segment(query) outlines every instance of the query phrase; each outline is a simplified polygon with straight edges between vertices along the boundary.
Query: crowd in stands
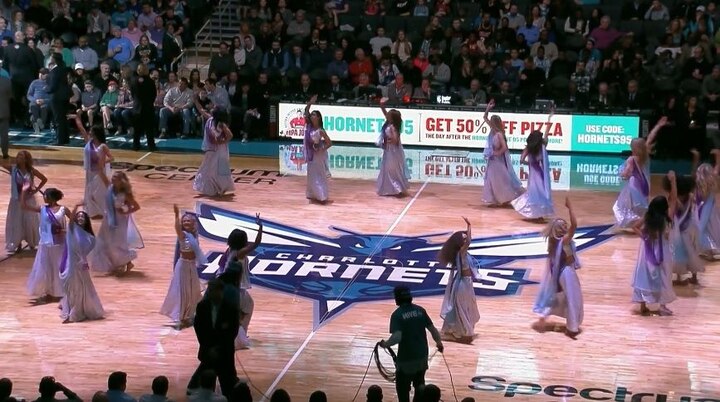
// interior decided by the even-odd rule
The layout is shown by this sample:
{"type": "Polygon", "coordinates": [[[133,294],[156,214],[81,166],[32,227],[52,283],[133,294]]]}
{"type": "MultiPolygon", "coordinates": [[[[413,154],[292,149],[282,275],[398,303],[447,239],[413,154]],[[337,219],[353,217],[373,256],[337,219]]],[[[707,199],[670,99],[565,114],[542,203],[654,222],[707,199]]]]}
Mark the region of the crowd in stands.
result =
{"type": "MultiPolygon", "coordinates": [[[[169,380],[164,376],[158,376],[152,381],[151,392],[137,398],[126,393],[127,381],[127,372],[114,372],[108,376],[107,391],[97,391],[90,400],[94,402],[173,402],[168,398],[169,380]]],[[[253,402],[250,386],[245,382],[240,382],[235,386],[230,395],[226,396],[216,393],[216,377],[213,371],[209,370],[202,373],[200,380],[200,389],[195,393],[188,396],[188,402],[253,402]]],[[[82,402],[81,398],[74,392],[51,376],[40,379],[38,390],[39,398],[28,398],[27,401],[44,402],[57,402],[56,395],[61,392],[65,397],[64,402],[82,402]]],[[[441,391],[436,385],[428,384],[423,386],[413,400],[415,402],[441,402],[441,391]]],[[[0,381],[0,402],[22,402],[27,400],[13,395],[13,384],[11,380],[3,377],[0,381]]],[[[382,402],[384,397],[382,388],[377,385],[372,385],[367,389],[366,398],[359,398],[371,402],[382,402]]],[[[270,402],[291,402],[291,396],[283,389],[276,389],[269,398],[270,402]]],[[[317,390],[309,396],[309,402],[328,402],[328,396],[322,391],[317,390]]],[[[460,402],[475,402],[475,398],[467,397],[460,402]]]]}
{"type": "MultiPolygon", "coordinates": [[[[584,111],[652,111],[669,116],[675,127],[689,128],[692,138],[704,138],[708,111],[720,109],[720,66],[716,65],[720,35],[720,12],[713,1],[679,0],[626,0],[595,6],[583,6],[572,0],[331,0],[243,0],[238,3],[238,34],[230,43],[222,42],[209,62],[208,81],[201,80],[199,70],[177,79],[178,57],[206,16],[214,0],[172,0],[100,2],[57,0],[46,6],[35,0],[3,0],[1,26],[3,71],[12,77],[15,93],[15,116],[38,131],[47,127],[45,93],[32,83],[33,79],[42,80],[50,51],[61,52],[66,64],[75,68],[73,106],[110,131],[122,134],[133,129],[132,86],[138,64],[147,65],[157,83],[156,115],[161,139],[178,134],[185,138],[198,134],[202,125],[198,107],[228,108],[236,137],[246,140],[268,121],[270,103],[277,96],[302,102],[315,93],[327,100],[371,100],[386,96],[390,103],[436,103],[439,94],[457,104],[475,106],[494,98],[499,109],[528,109],[539,99],[552,99],[558,107],[584,111]],[[104,94],[115,82],[114,94],[104,94]]],[[[660,142],[672,149],[679,145],[669,140],[660,142]]]]}

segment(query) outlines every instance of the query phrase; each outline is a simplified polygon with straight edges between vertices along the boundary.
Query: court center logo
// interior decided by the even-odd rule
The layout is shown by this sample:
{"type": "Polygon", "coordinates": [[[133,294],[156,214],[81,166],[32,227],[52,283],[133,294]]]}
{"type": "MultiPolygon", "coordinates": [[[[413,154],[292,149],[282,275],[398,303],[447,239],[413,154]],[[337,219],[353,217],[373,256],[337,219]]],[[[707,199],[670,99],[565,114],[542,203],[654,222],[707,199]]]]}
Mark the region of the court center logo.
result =
{"type": "MultiPolygon", "coordinates": [[[[452,270],[441,266],[437,260],[437,254],[450,232],[429,234],[422,236],[405,236],[357,233],[347,229],[330,226],[339,235],[332,237],[318,234],[263,219],[264,231],[261,245],[250,258],[251,284],[314,301],[314,328],[321,326],[356,303],[393,300],[393,287],[400,285],[408,286],[415,297],[443,295],[452,270]]],[[[472,239],[469,251],[482,268],[478,271],[481,278],[474,283],[476,295],[486,297],[517,295],[523,285],[537,284],[527,279],[528,269],[506,266],[518,260],[538,259],[546,257],[546,243],[539,233],[521,234],[472,239]]],[[[254,216],[227,210],[199,202],[197,209],[200,236],[224,243],[233,229],[245,230],[251,242],[258,232],[254,216]]],[[[578,251],[595,246],[611,238],[613,234],[606,234],[611,225],[578,228],[575,239],[578,251]]],[[[215,277],[223,251],[209,252],[207,265],[199,268],[200,277],[206,280],[215,277]]]]}

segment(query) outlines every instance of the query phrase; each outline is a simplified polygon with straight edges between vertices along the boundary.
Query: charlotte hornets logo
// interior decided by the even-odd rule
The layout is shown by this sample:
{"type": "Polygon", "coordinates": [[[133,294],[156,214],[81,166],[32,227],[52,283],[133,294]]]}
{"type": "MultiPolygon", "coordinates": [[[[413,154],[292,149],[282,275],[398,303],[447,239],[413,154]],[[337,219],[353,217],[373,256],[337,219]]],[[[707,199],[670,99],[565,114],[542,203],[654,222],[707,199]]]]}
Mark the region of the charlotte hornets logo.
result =
{"type": "MultiPolygon", "coordinates": [[[[264,229],[262,244],[250,259],[251,284],[315,301],[314,326],[318,327],[356,303],[393,300],[393,287],[401,284],[409,287],[416,297],[443,295],[452,270],[439,264],[436,259],[437,254],[449,233],[435,233],[422,236],[403,236],[357,233],[350,230],[331,226],[338,236],[329,237],[263,219],[264,229]]],[[[473,239],[469,251],[482,267],[479,271],[481,278],[474,283],[477,296],[494,297],[518,294],[523,285],[537,284],[527,279],[528,269],[505,267],[511,262],[518,260],[544,258],[546,254],[546,243],[539,233],[473,239]]],[[[200,203],[197,207],[200,236],[223,243],[233,229],[245,229],[251,242],[257,232],[254,215],[247,215],[200,203]]],[[[614,235],[605,233],[611,225],[578,228],[575,239],[578,251],[600,244],[614,235]]],[[[208,253],[208,265],[199,268],[200,278],[209,279],[215,276],[222,251],[208,253]]]]}

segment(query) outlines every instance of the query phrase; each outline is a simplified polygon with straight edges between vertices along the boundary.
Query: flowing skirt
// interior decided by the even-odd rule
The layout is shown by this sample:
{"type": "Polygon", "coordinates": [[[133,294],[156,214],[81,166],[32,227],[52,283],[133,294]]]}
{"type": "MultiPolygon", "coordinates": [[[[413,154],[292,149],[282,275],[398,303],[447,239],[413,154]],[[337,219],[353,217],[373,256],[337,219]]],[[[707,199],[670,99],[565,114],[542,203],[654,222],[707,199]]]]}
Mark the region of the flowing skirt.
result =
{"type": "Polygon", "coordinates": [[[241,315],[240,318],[240,327],[235,340],[235,350],[247,349],[250,345],[250,341],[247,335],[249,325],[254,309],[254,301],[246,289],[239,289],[239,310],[241,315]]]}
{"type": "Polygon", "coordinates": [[[469,337],[474,337],[474,327],[480,319],[480,315],[477,305],[476,298],[473,286],[473,281],[471,277],[462,277],[451,294],[455,298],[452,301],[452,309],[445,315],[442,330],[442,334],[452,336],[456,338],[469,337]]]}
{"type": "Polygon", "coordinates": [[[705,272],[705,263],[700,257],[697,228],[693,224],[685,231],[673,230],[673,272],[679,275],[683,275],[689,273],[705,272]]]}
{"type": "Polygon", "coordinates": [[[402,146],[398,145],[388,145],[383,154],[379,173],[377,179],[377,194],[381,196],[391,196],[403,194],[407,192],[409,188],[409,184],[405,156],[402,146]]]}
{"type": "Polygon", "coordinates": [[[327,201],[329,197],[328,180],[330,174],[327,163],[327,152],[324,150],[317,150],[314,154],[313,160],[307,163],[307,174],[306,197],[309,199],[322,202],[327,201]]]}
{"type": "Polygon", "coordinates": [[[132,215],[117,213],[116,218],[117,227],[111,228],[107,221],[107,217],[103,221],[96,237],[96,245],[89,255],[88,260],[90,266],[94,271],[106,273],[121,269],[137,258],[137,254],[129,240],[129,230],[136,231],[132,215]]]}
{"type": "Polygon", "coordinates": [[[105,206],[107,191],[107,187],[97,172],[86,171],[86,179],[84,199],[84,207],[87,213],[90,217],[103,216],[105,212],[105,206]]]}
{"type": "Polygon", "coordinates": [[[563,268],[559,278],[559,291],[554,298],[553,305],[545,315],[546,317],[552,315],[564,318],[566,319],[566,329],[572,332],[578,332],[583,321],[584,315],[584,305],[582,292],[580,282],[575,269],[569,266],[563,268]]]}
{"type": "Polygon", "coordinates": [[[643,218],[648,208],[648,199],[637,189],[630,184],[632,183],[627,183],[620,192],[616,201],[613,207],[613,211],[617,229],[630,229],[635,222],[643,218]]]}
{"type": "Polygon", "coordinates": [[[504,157],[493,157],[488,159],[486,169],[483,187],[483,192],[482,201],[487,204],[494,205],[500,205],[508,203],[517,198],[524,193],[524,189],[515,176],[515,172],[508,169],[504,157]]]}
{"type": "Polygon", "coordinates": [[[194,319],[197,304],[202,300],[202,292],[199,278],[196,266],[194,260],[186,260],[181,258],[177,260],[167,295],[159,312],[177,322],[194,319]]]}
{"type": "Polygon", "coordinates": [[[667,260],[659,266],[654,266],[646,259],[644,246],[641,242],[641,247],[632,280],[633,293],[632,298],[632,302],[664,305],[670,303],[676,299],[672,284],[672,268],[670,259],[671,255],[670,247],[666,247],[663,252],[667,260]]]}
{"type": "MultiPolygon", "coordinates": [[[[15,252],[21,246],[21,242],[25,241],[29,246],[34,248],[38,246],[39,240],[39,214],[34,212],[23,209],[19,200],[10,199],[7,212],[5,232],[6,248],[7,252],[15,252]]],[[[27,199],[28,206],[37,207],[36,198],[33,196],[27,199]]]]}
{"type": "Polygon", "coordinates": [[[27,283],[27,290],[30,295],[34,297],[41,297],[46,296],[59,297],[63,297],[63,288],[60,277],[60,267],[64,253],[65,244],[51,245],[41,244],[38,248],[36,256],[27,283]]]}
{"type": "Polygon", "coordinates": [[[552,201],[552,195],[548,192],[540,175],[531,173],[527,191],[511,202],[513,207],[524,219],[535,219],[552,217],[554,214],[554,209],[552,201]]]}
{"type": "Polygon", "coordinates": [[[104,310],[91,278],[90,273],[86,266],[78,265],[72,269],[72,275],[62,282],[65,295],[61,302],[61,319],[73,322],[78,322],[88,320],[95,320],[103,318],[105,314],[104,310]]]}
{"type": "Polygon", "coordinates": [[[699,237],[699,247],[701,255],[703,255],[712,258],[716,257],[720,255],[720,207],[713,205],[713,210],[710,212],[710,216],[707,223],[701,230],[699,237]]]}
{"type": "Polygon", "coordinates": [[[194,190],[204,195],[211,196],[216,196],[233,192],[235,188],[229,164],[229,156],[226,149],[219,149],[216,151],[206,151],[202,162],[195,177],[193,185],[194,190]]]}

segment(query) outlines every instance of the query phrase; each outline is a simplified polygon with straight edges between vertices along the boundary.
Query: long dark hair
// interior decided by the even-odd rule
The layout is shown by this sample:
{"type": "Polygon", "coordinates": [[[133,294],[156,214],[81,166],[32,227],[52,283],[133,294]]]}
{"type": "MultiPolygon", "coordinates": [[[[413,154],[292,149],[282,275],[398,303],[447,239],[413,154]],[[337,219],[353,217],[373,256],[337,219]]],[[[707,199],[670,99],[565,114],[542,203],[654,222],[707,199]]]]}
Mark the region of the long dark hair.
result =
{"type": "Polygon", "coordinates": [[[90,234],[94,236],[94,232],[92,226],[90,216],[84,211],[78,211],[76,214],[75,218],[76,220],[79,215],[84,215],[85,224],[81,225],[77,225],[79,226],[85,231],[90,234]]]}
{"type": "Polygon", "coordinates": [[[247,233],[240,229],[234,229],[230,234],[227,239],[227,244],[231,250],[239,250],[243,248],[247,245],[248,241],[247,233]]]}
{"type": "Polygon", "coordinates": [[[543,141],[543,135],[540,131],[536,130],[531,132],[526,141],[526,148],[530,154],[535,156],[539,154],[542,149],[543,141]]]}
{"type": "Polygon", "coordinates": [[[460,250],[465,242],[466,231],[458,231],[453,233],[443,245],[441,249],[438,254],[438,259],[441,264],[444,267],[451,263],[454,267],[457,254],[460,250]]]}
{"type": "Polygon", "coordinates": [[[644,216],[643,221],[645,230],[651,238],[656,239],[664,233],[666,228],[671,222],[668,216],[669,203],[666,196],[657,196],[652,199],[644,216]]]}
{"type": "Polygon", "coordinates": [[[91,131],[91,135],[100,143],[105,143],[106,141],[105,131],[103,127],[99,125],[93,125],[90,131],[91,131]]]}
{"type": "Polygon", "coordinates": [[[227,124],[228,122],[228,115],[227,111],[222,109],[216,108],[212,113],[213,123],[216,128],[220,123],[224,123],[227,124]]]}
{"type": "Polygon", "coordinates": [[[391,109],[387,114],[387,121],[394,126],[398,133],[399,134],[401,133],[402,127],[402,118],[401,114],[398,110],[394,109],[391,109]]]}

